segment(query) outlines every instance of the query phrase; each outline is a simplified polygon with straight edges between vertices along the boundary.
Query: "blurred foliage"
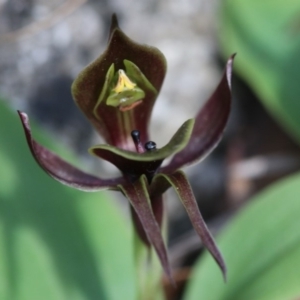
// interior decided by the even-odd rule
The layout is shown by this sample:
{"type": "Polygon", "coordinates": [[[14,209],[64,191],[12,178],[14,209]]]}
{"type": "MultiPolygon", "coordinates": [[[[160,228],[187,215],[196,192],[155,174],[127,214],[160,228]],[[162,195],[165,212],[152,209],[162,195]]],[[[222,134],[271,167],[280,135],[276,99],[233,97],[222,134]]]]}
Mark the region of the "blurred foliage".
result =
{"type": "Polygon", "coordinates": [[[235,63],[235,71],[244,78],[269,110],[282,125],[296,140],[300,141],[300,27],[300,0],[253,0],[249,1],[239,0],[227,0],[222,2],[220,13],[220,25],[219,36],[221,48],[226,58],[234,52],[238,53],[235,63]]]}
{"type": "Polygon", "coordinates": [[[215,263],[206,252],[194,270],[194,275],[188,288],[185,300],[196,300],[200,299],[213,300],[229,300],[233,299],[246,300],[270,300],[295,299],[300,296],[300,287],[299,283],[300,275],[300,220],[299,216],[300,208],[300,173],[275,184],[258,195],[232,220],[227,228],[220,236],[218,242],[228,267],[228,283],[224,283],[215,263]]]}
{"type": "MultiPolygon", "coordinates": [[[[92,299],[113,300],[124,299],[124,295],[128,295],[128,299],[135,299],[135,287],[133,263],[132,242],[129,227],[120,212],[110,200],[106,193],[86,193],[73,190],[54,181],[41,170],[30,154],[25,138],[21,124],[16,112],[12,112],[0,101],[0,231],[0,299],[28,300],[37,299],[49,300],[70,299],[75,300],[92,299]]],[[[66,157],[71,158],[62,149],[46,138],[45,134],[38,133],[33,125],[33,131],[38,141],[66,157]]]]}
{"type": "MultiPolygon", "coordinates": [[[[295,299],[300,296],[300,216],[300,173],[274,184],[250,200],[247,206],[233,218],[225,231],[221,234],[218,242],[228,267],[228,283],[224,283],[214,262],[206,252],[194,269],[194,275],[187,289],[184,300],[204,299],[209,300],[229,300],[233,299],[246,300],[270,300],[295,299]]],[[[271,0],[259,1],[227,0],[222,2],[220,12],[220,27],[219,36],[221,48],[225,57],[237,52],[234,69],[251,87],[280,124],[300,143],[300,0],[271,0]]]]}

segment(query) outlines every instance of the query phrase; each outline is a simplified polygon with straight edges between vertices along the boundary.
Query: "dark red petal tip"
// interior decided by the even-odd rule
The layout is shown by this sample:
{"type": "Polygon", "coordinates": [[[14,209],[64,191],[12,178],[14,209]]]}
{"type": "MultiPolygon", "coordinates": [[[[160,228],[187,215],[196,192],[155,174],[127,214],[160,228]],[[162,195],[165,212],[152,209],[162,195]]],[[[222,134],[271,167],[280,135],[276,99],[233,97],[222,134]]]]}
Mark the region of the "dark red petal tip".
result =
{"type": "Polygon", "coordinates": [[[171,270],[163,238],[161,232],[160,227],[156,219],[151,206],[151,201],[148,192],[148,185],[147,180],[145,176],[141,176],[139,180],[138,180],[132,184],[129,183],[125,185],[119,187],[130,202],[147,236],[148,240],[155,250],[157,254],[163,268],[170,281],[175,285],[173,279],[171,270]]]}
{"type": "Polygon", "coordinates": [[[118,19],[117,20],[117,16],[115,13],[112,15],[110,28],[109,39],[110,39],[112,34],[115,29],[119,28],[118,19]]]}
{"type": "Polygon", "coordinates": [[[92,175],[86,173],[82,171],[71,165],[58,156],[39,144],[32,138],[30,125],[29,120],[27,114],[22,112],[18,111],[25,133],[28,145],[30,149],[33,156],[39,165],[43,168],[46,173],[58,181],[66,185],[80,190],[87,191],[94,191],[106,189],[117,189],[117,185],[123,183],[123,179],[122,178],[107,180],[101,179],[92,175]]]}
{"type": "Polygon", "coordinates": [[[211,254],[220,268],[223,274],[224,279],[226,282],[226,274],[227,272],[225,263],[223,258],[220,252],[203,219],[198,207],[197,203],[190,185],[183,172],[179,171],[173,174],[169,175],[163,174],[159,174],[154,177],[153,184],[164,186],[168,185],[173,187],[185,208],[188,215],[195,230],[201,239],[204,245],[211,254]]]}
{"type": "Polygon", "coordinates": [[[235,54],[233,54],[227,62],[226,67],[220,82],[215,91],[205,104],[196,117],[196,119],[192,135],[188,144],[183,150],[175,155],[171,161],[172,162],[160,171],[164,172],[171,173],[184,166],[204,159],[216,146],[220,141],[230,114],[231,100],[231,82],[233,61],[235,54]]]}

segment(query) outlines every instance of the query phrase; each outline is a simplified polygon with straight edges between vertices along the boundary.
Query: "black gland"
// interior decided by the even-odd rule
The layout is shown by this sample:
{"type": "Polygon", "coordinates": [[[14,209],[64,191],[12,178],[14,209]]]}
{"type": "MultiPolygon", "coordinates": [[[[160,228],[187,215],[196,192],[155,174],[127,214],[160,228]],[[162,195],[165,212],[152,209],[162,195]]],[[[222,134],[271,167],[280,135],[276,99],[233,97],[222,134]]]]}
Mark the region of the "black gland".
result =
{"type": "Polygon", "coordinates": [[[150,142],[145,143],[145,148],[147,151],[151,151],[156,150],[156,143],[152,141],[148,141],[150,142]]]}
{"type": "Polygon", "coordinates": [[[132,138],[135,144],[139,143],[140,141],[140,132],[137,130],[133,130],[131,133],[132,138]]]}

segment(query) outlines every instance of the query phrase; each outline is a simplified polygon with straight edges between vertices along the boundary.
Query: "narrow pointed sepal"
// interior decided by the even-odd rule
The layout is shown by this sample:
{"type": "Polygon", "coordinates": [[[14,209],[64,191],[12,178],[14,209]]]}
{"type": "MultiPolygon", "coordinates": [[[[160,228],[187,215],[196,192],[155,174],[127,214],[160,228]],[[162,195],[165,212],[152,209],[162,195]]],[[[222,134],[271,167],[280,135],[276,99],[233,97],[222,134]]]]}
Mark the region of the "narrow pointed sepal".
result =
{"type": "MultiPolygon", "coordinates": [[[[160,194],[153,197],[150,196],[151,200],[151,205],[153,213],[157,222],[161,229],[162,228],[164,211],[163,198],[164,197],[160,194]]],[[[136,230],[140,238],[146,246],[150,247],[150,243],[138,216],[132,206],[131,207],[131,213],[133,222],[136,230]]]]}
{"type": "Polygon", "coordinates": [[[192,134],[191,138],[187,146],[180,152],[175,155],[169,164],[161,171],[164,172],[171,173],[186,165],[202,160],[213,150],[220,141],[229,117],[231,104],[231,80],[234,55],[232,55],[227,62],[226,68],[220,82],[215,91],[200,111],[196,117],[195,125],[192,134]]]}
{"type": "Polygon", "coordinates": [[[124,178],[110,179],[101,179],[95,176],[86,173],[82,171],[71,165],[58,156],[36,142],[32,137],[30,125],[28,115],[22,112],[18,112],[24,129],[28,145],[33,156],[37,162],[42,168],[46,173],[58,181],[66,185],[79,190],[88,191],[95,191],[109,189],[114,190],[118,189],[116,185],[124,183],[124,178]]]}
{"type": "Polygon", "coordinates": [[[162,174],[156,175],[153,180],[153,186],[159,186],[164,189],[169,185],[173,187],[178,196],[186,210],[187,213],[195,230],[201,239],[204,245],[211,254],[219,266],[223,274],[224,279],[226,282],[226,266],[223,258],[216,244],[207,227],[199,210],[197,203],[190,185],[186,177],[182,171],[178,171],[170,175],[162,174]]]}
{"type": "Polygon", "coordinates": [[[132,184],[129,183],[118,187],[129,201],[140,221],[150,243],[154,248],[157,254],[163,268],[170,281],[174,283],[169,262],[166,249],[159,225],[157,222],[152,210],[150,198],[148,192],[148,183],[147,178],[143,175],[137,181],[132,184]]]}

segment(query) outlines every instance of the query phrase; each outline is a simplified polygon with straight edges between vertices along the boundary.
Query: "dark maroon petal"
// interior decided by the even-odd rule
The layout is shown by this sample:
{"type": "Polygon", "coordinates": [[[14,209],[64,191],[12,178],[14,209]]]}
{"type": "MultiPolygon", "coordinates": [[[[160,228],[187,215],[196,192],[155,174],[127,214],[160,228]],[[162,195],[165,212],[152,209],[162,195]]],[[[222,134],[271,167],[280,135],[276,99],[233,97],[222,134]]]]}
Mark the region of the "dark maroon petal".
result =
{"type": "Polygon", "coordinates": [[[163,201],[163,197],[161,193],[160,195],[154,196],[150,196],[151,198],[151,204],[154,215],[158,224],[159,224],[160,228],[162,228],[163,216],[164,210],[163,201]]]}
{"type": "Polygon", "coordinates": [[[159,174],[154,177],[153,184],[155,185],[157,181],[165,181],[165,183],[161,183],[160,186],[168,185],[172,186],[179,197],[186,210],[188,215],[195,230],[201,239],[204,245],[212,255],[219,266],[223,274],[225,280],[226,282],[226,266],[222,256],[203,219],[200,212],[195,198],[193,192],[187,179],[182,171],[178,171],[173,174],[169,175],[163,174],[159,174]]]}
{"type": "Polygon", "coordinates": [[[130,132],[135,129],[141,131],[141,139],[144,144],[148,139],[148,125],[154,103],[163,82],[166,70],[166,62],[162,53],[156,48],[136,43],[126,36],[119,27],[115,14],[113,15],[108,46],[103,54],[80,73],[72,85],[72,93],[75,101],[100,134],[104,137],[107,143],[125,149],[131,149],[127,146],[133,143],[130,138],[130,132]],[[118,108],[106,105],[106,101],[103,101],[97,108],[97,113],[98,117],[96,117],[93,111],[96,105],[104,85],[107,72],[113,63],[115,67],[115,70],[124,69],[124,60],[128,60],[135,64],[150,82],[156,90],[156,93],[148,90],[141,104],[126,112],[120,112],[118,108]]]}
{"type": "Polygon", "coordinates": [[[139,153],[125,150],[109,145],[98,145],[89,149],[90,153],[108,161],[113,164],[132,182],[139,178],[144,173],[150,182],[164,159],[182,150],[187,145],[193,129],[194,120],[190,119],[183,124],[172,137],[168,144],[161,148],[151,151],[147,151],[143,153],[139,153]]]}
{"type": "Polygon", "coordinates": [[[162,173],[157,173],[159,174],[155,175],[151,183],[150,188],[150,197],[156,197],[160,195],[162,195],[171,187],[170,183],[166,180],[164,178],[162,173]]]}
{"type": "MultiPolygon", "coordinates": [[[[157,195],[159,196],[151,197],[151,205],[153,213],[157,222],[160,227],[161,228],[162,228],[163,216],[163,196],[161,195],[157,195]]],[[[150,246],[150,244],[147,235],[144,230],[143,226],[138,216],[132,206],[131,205],[131,210],[132,218],[135,228],[140,238],[144,243],[145,245],[150,246]]]]}
{"type": "Polygon", "coordinates": [[[231,103],[231,80],[233,60],[235,55],[232,55],[228,61],[222,78],[216,90],[197,115],[192,135],[188,144],[183,150],[175,155],[169,164],[160,171],[163,172],[171,173],[185,165],[204,159],[216,146],[219,142],[221,138],[229,116],[231,103]]]}
{"type": "Polygon", "coordinates": [[[149,194],[148,193],[148,185],[147,180],[145,176],[141,176],[139,180],[132,184],[127,184],[119,186],[120,190],[124,193],[125,197],[129,200],[137,215],[142,225],[145,232],[150,243],[154,248],[159,258],[163,268],[170,281],[173,282],[170,265],[168,259],[167,253],[161,232],[160,228],[156,220],[151,207],[149,194]]]}
{"type": "Polygon", "coordinates": [[[92,175],[86,173],[76,168],[65,161],[47,149],[40,145],[32,138],[30,125],[28,115],[22,112],[18,112],[23,126],[28,144],[32,154],[35,159],[40,166],[52,177],[58,181],[66,185],[80,190],[87,191],[94,191],[107,189],[111,189],[116,190],[118,184],[122,184],[124,182],[123,178],[120,178],[108,180],[101,179],[92,175]]]}
{"type": "MultiPolygon", "coordinates": [[[[111,163],[116,166],[129,181],[133,182],[139,178],[142,174],[146,175],[150,182],[157,170],[160,166],[163,160],[163,159],[156,160],[150,161],[141,161],[132,159],[128,159],[127,157],[122,156],[118,153],[114,152],[112,146],[107,146],[107,148],[101,148],[107,145],[101,145],[103,146],[94,147],[90,149],[90,153],[94,154],[94,155],[111,163]]],[[[140,156],[141,154],[135,154],[140,156]]]]}
{"type": "Polygon", "coordinates": [[[139,237],[144,244],[148,247],[150,247],[150,243],[148,239],[147,235],[141,222],[136,212],[132,206],[130,207],[132,220],[133,221],[134,227],[139,237]]]}

